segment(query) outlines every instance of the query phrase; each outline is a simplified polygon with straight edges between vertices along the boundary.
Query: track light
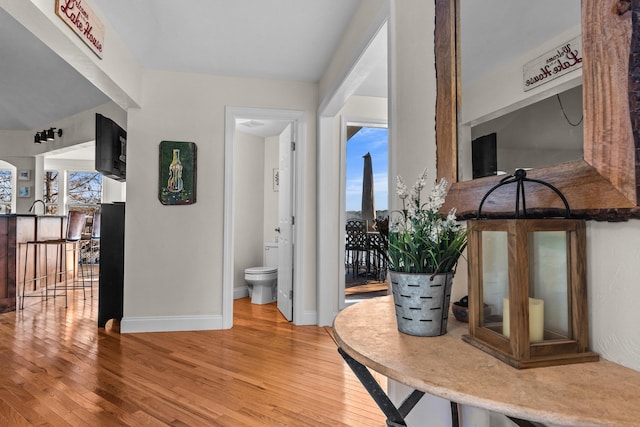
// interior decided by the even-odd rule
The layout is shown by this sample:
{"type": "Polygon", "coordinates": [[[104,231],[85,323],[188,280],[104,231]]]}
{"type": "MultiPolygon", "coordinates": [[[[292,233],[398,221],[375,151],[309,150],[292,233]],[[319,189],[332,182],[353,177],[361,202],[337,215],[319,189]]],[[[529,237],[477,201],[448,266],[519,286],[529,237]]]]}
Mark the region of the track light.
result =
{"type": "Polygon", "coordinates": [[[54,132],[56,128],[50,128],[47,132],[47,140],[49,141],[53,141],[54,139],[54,134],[56,134],[57,132],[58,137],[61,137],[62,133],[62,129],[58,129],[58,131],[56,132],[54,132]]]}
{"type": "Polygon", "coordinates": [[[55,130],[58,129],[53,127],[48,130],[44,130],[41,132],[37,132],[34,137],[34,143],[38,143],[38,144],[43,142],[52,141],[56,138],[55,137],[56,133],[58,137],[61,137],[63,132],[62,129],[55,130]]]}

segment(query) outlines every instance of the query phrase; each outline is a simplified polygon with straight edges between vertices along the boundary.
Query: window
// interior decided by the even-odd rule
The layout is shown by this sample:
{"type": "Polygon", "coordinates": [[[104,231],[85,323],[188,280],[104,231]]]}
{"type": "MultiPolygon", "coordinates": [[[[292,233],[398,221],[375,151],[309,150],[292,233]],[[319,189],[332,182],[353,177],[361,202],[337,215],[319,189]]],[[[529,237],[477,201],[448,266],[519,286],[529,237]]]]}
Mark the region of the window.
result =
{"type": "Polygon", "coordinates": [[[97,172],[86,172],[68,171],[68,186],[67,193],[68,199],[67,201],[69,210],[82,210],[90,214],[97,209],[98,205],[101,201],[102,187],[102,175],[97,172]]]}
{"type": "Polygon", "coordinates": [[[12,171],[7,169],[0,169],[0,212],[11,212],[12,192],[12,171]]]}
{"type": "Polygon", "coordinates": [[[44,171],[43,194],[43,200],[45,204],[46,210],[46,214],[54,215],[58,215],[58,209],[59,183],[58,179],[59,173],[58,171],[44,171]]]}

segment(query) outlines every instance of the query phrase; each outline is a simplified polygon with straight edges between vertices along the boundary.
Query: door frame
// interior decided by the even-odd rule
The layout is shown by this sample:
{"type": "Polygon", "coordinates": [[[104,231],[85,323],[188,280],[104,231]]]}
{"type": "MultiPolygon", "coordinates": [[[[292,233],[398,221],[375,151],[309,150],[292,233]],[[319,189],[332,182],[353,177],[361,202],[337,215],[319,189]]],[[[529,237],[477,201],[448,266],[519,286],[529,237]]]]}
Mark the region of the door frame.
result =
{"type": "MultiPolygon", "coordinates": [[[[343,259],[338,257],[344,244],[339,238],[343,235],[336,217],[341,210],[341,170],[342,142],[340,136],[342,123],[338,119],[339,114],[346,101],[351,97],[362,82],[362,76],[374,71],[375,65],[367,55],[367,49],[376,42],[378,33],[384,31],[390,41],[393,22],[389,5],[385,5],[377,17],[375,22],[363,36],[360,45],[355,49],[356,54],[338,86],[328,93],[318,107],[317,122],[318,131],[317,140],[317,173],[319,185],[317,191],[318,212],[336,213],[332,215],[317,215],[317,271],[316,275],[317,291],[317,312],[318,326],[327,326],[332,324],[335,317],[340,311],[344,300],[344,285],[341,292],[340,280],[344,281],[344,272],[343,259]]],[[[392,45],[388,43],[387,61],[390,84],[392,82],[393,64],[392,45]]],[[[390,145],[389,150],[389,176],[395,176],[394,152],[390,145]]],[[[388,94],[389,105],[388,109],[389,119],[393,102],[392,96],[388,94]]],[[[393,124],[389,120],[388,127],[390,133],[393,124]]]]}
{"type": "Polygon", "coordinates": [[[296,166],[298,159],[304,159],[306,128],[304,111],[260,108],[226,106],[225,111],[224,197],[223,242],[223,276],[222,299],[222,326],[224,330],[233,327],[234,273],[234,216],[235,212],[233,171],[234,155],[235,124],[237,119],[268,120],[279,120],[292,122],[293,133],[296,137],[296,149],[294,153],[294,169],[292,179],[293,212],[296,218],[292,239],[293,249],[293,323],[304,322],[304,290],[302,278],[304,273],[303,258],[303,246],[295,243],[304,241],[302,234],[304,229],[303,179],[304,175],[301,167],[296,166]]]}

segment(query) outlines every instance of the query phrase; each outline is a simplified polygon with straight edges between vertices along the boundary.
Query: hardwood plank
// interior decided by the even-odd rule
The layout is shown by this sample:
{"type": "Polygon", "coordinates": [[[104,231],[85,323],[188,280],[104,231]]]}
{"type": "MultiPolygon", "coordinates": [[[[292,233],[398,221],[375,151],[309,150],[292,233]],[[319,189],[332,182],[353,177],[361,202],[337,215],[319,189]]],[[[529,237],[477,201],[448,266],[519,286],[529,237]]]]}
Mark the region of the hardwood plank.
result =
{"type": "Polygon", "coordinates": [[[114,330],[97,328],[97,293],[83,301],[81,291],[71,291],[67,310],[62,298],[31,301],[23,311],[0,314],[0,364],[4,367],[0,380],[0,426],[250,426],[380,426],[385,424],[384,416],[339,355],[335,344],[324,328],[292,325],[282,317],[274,304],[253,305],[248,298],[234,301],[234,326],[231,330],[164,333],[117,334],[114,330]]]}

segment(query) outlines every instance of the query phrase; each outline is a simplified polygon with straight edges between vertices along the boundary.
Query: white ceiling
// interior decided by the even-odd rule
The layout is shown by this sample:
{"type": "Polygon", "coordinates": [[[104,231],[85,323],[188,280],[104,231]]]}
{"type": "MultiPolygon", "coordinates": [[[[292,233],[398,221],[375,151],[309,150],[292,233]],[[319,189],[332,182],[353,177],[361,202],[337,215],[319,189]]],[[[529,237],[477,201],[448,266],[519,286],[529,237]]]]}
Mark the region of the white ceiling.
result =
{"type": "Polygon", "coordinates": [[[360,0],[181,0],[92,0],[102,17],[120,36],[138,61],[147,69],[165,70],[315,82],[319,80],[360,0]]]}
{"type": "Polygon", "coordinates": [[[110,100],[76,71],[0,7],[0,130],[42,130],[48,124],[105,103],[110,100]]]}
{"type": "MultiPolygon", "coordinates": [[[[115,30],[143,68],[317,82],[324,71],[359,2],[364,0],[181,0],[91,0],[91,4],[100,18],[115,30]]],[[[106,97],[0,8],[0,130],[37,130],[60,119],[109,101],[106,97]]],[[[492,53],[475,54],[477,71],[501,60],[491,55],[503,55],[523,41],[535,40],[535,31],[541,29],[548,34],[555,27],[565,28],[569,25],[564,15],[558,17],[558,0],[483,0],[482,2],[468,1],[471,12],[461,19],[481,29],[480,36],[472,38],[470,48],[463,47],[463,52],[483,52],[488,44],[495,47],[492,53]],[[547,20],[552,24],[541,28],[527,24],[543,1],[547,6],[547,20]],[[516,34],[492,36],[495,29],[517,28],[516,34]],[[489,7],[497,2],[500,6],[495,9],[489,7]]],[[[380,66],[371,72],[356,94],[386,97],[387,89],[386,51],[381,54],[380,66]]],[[[579,0],[562,0],[562,4],[576,4],[579,11],[579,0]]],[[[474,57],[470,54],[464,54],[463,64],[474,57]]],[[[571,19],[579,23],[579,15],[571,19]]]]}

